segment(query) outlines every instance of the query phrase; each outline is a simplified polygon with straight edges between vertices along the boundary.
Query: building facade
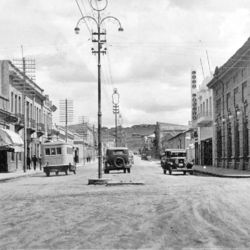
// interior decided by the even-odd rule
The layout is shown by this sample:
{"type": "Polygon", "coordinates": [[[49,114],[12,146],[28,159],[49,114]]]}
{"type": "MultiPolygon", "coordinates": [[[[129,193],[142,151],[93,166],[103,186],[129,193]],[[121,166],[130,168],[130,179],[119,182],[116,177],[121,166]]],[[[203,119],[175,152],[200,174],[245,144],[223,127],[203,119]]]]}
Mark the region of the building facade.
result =
{"type": "Polygon", "coordinates": [[[168,148],[171,149],[182,149],[186,150],[187,156],[187,161],[193,161],[195,157],[195,152],[194,143],[193,130],[191,129],[189,129],[178,134],[169,139],[168,140],[168,148]]]}
{"type": "Polygon", "coordinates": [[[159,158],[161,153],[167,148],[169,148],[168,141],[169,139],[178,134],[188,129],[188,126],[182,125],[178,125],[166,123],[158,122],[156,123],[155,132],[154,149],[155,155],[152,157],[159,158]]]}
{"type": "Polygon", "coordinates": [[[207,87],[207,83],[211,80],[211,77],[206,77],[203,81],[197,90],[197,113],[196,120],[192,123],[196,126],[195,132],[196,130],[195,147],[195,163],[200,165],[204,165],[211,166],[213,163],[213,97],[212,90],[207,87]]]}
{"type": "Polygon", "coordinates": [[[52,124],[52,113],[56,108],[49,99],[49,97],[44,94],[44,90],[38,86],[35,82],[22,72],[11,62],[3,59],[0,63],[0,76],[1,74],[0,83],[0,98],[1,102],[0,107],[0,129],[6,129],[11,131],[22,138],[23,142],[23,148],[22,152],[18,152],[15,150],[10,150],[3,145],[0,149],[0,158],[2,163],[0,167],[0,171],[5,172],[10,172],[23,169],[26,170],[27,166],[26,162],[27,158],[31,159],[35,154],[38,159],[41,154],[41,143],[48,137],[51,132],[52,124]]]}
{"type": "Polygon", "coordinates": [[[250,39],[248,39],[244,45],[222,66],[220,68],[216,67],[213,79],[208,83],[208,87],[212,89],[213,93],[214,122],[213,131],[214,143],[213,141],[214,164],[215,166],[220,167],[238,169],[249,170],[250,168],[249,154],[250,154],[249,134],[250,125],[249,127],[250,111],[249,105],[250,99],[250,85],[249,81],[250,73],[250,61],[247,59],[250,55],[250,39]]]}

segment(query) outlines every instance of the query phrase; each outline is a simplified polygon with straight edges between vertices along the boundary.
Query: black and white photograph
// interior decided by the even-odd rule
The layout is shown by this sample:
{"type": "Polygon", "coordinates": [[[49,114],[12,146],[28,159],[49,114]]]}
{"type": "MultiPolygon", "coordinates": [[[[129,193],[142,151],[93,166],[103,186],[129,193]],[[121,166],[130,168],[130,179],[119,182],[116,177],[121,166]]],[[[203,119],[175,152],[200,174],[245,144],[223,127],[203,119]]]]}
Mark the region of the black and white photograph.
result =
{"type": "Polygon", "coordinates": [[[107,250],[134,249],[145,250],[192,249],[196,250],[235,249],[250,249],[250,0],[242,0],[36,0],[0,0],[0,31],[1,35],[0,58],[0,250],[107,250]]]}

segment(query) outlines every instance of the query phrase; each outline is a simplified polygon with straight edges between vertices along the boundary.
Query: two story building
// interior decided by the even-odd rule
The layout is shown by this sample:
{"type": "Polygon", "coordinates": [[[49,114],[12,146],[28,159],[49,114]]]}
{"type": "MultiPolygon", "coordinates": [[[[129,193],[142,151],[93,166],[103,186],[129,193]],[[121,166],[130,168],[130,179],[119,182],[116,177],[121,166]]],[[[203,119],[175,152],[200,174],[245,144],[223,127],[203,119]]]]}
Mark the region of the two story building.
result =
{"type": "Polygon", "coordinates": [[[248,170],[250,169],[250,154],[249,134],[250,125],[249,127],[250,111],[249,105],[250,99],[250,85],[249,81],[250,73],[250,38],[245,43],[225,64],[220,67],[216,67],[213,79],[208,83],[208,87],[212,89],[213,93],[214,123],[214,134],[213,136],[214,140],[213,144],[214,150],[214,165],[219,167],[248,170]]]}
{"type": "Polygon", "coordinates": [[[27,166],[26,159],[36,155],[36,157],[40,157],[41,153],[41,143],[48,137],[51,132],[52,126],[52,113],[56,108],[45,94],[43,89],[41,88],[31,79],[20,70],[10,61],[6,60],[2,60],[0,63],[0,128],[1,131],[0,136],[0,172],[10,172],[22,169],[26,170],[27,166]]]}
{"type": "Polygon", "coordinates": [[[207,83],[211,80],[211,77],[206,77],[201,84],[197,90],[197,115],[195,123],[196,130],[195,149],[195,163],[201,165],[205,165],[209,166],[213,165],[213,97],[212,90],[207,87],[207,83]]]}

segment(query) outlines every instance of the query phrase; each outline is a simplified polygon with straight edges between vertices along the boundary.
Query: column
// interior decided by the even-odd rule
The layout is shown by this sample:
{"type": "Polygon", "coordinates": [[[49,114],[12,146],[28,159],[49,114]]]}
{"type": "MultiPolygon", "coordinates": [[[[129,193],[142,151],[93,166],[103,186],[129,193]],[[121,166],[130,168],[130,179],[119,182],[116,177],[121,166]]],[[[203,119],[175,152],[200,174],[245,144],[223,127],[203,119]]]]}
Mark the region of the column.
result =
{"type": "Polygon", "coordinates": [[[239,165],[239,169],[243,170],[244,168],[244,161],[243,152],[244,148],[243,143],[244,139],[243,138],[244,134],[243,136],[243,116],[242,111],[239,117],[239,146],[240,144],[239,151],[239,161],[240,159],[239,165]]]}
{"type": "Polygon", "coordinates": [[[228,168],[229,166],[228,151],[228,122],[230,122],[229,119],[226,119],[223,125],[224,135],[224,168],[228,168]]]}
{"type": "Polygon", "coordinates": [[[231,147],[232,145],[232,155],[231,157],[232,167],[235,168],[235,127],[236,119],[235,115],[234,115],[231,121],[231,131],[232,143],[231,147]]]}

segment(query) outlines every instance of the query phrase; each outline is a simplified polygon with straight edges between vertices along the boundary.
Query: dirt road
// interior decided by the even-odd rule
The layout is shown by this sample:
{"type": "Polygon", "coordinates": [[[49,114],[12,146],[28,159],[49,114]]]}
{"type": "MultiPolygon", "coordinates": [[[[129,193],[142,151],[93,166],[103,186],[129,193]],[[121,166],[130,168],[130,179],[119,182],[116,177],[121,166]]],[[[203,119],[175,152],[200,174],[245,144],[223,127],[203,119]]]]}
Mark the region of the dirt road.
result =
{"type": "Polygon", "coordinates": [[[117,182],[143,182],[145,185],[91,186],[87,185],[89,178],[97,178],[97,164],[93,164],[83,167],[79,167],[76,175],[45,177],[44,173],[34,177],[25,177],[12,181],[0,183],[1,212],[0,217],[1,224],[0,231],[0,249],[119,249],[142,249],[193,248],[223,249],[228,248],[250,248],[250,179],[226,179],[222,178],[184,175],[163,175],[159,163],[155,162],[142,161],[137,158],[131,174],[113,173],[103,176],[117,182]]]}

